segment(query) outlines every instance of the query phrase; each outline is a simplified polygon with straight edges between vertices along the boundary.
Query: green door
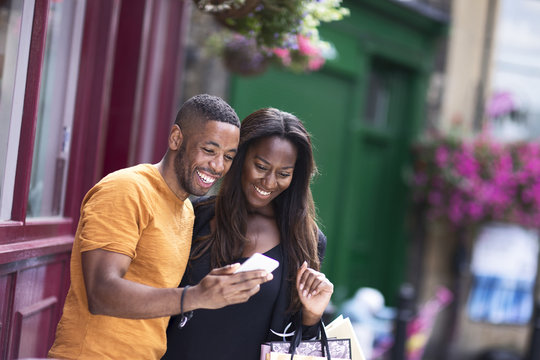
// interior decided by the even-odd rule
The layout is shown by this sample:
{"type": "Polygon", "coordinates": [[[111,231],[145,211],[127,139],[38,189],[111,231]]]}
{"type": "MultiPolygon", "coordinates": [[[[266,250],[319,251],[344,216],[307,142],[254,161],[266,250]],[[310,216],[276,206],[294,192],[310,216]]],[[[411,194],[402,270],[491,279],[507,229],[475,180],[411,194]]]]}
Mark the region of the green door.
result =
{"type": "Polygon", "coordinates": [[[410,134],[407,128],[410,120],[408,105],[413,101],[410,70],[377,58],[372,58],[367,75],[361,112],[356,114],[356,125],[348,149],[352,154],[347,168],[347,178],[352,179],[343,194],[347,202],[346,210],[340,223],[340,241],[346,242],[347,246],[340,246],[334,262],[334,270],[349,291],[364,286],[376,287],[384,293],[388,301],[392,303],[395,290],[404,277],[406,247],[405,246],[404,221],[406,209],[406,190],[402,173],[406,161],[410,134]]]}
{"type": "Polygon", "coordinates": [[[339,57],[326,65],[321,71],[310,74],[294,74],[280,69],[272,68],[261,76],[251,78],[233,77],[231,83],[230,102],[241,118],[261,107],[275,107],[295,114],[303,121],[313,137],[314,151],[320,174],[315,180],[312,187],[321,226],[329,240],[323,270],[336,286],[334,301],[338,303],[351,296],[359,287],[370,286],[381,290],[388,304],[393,304],[399,283],[405,279],[406,239],[405,223],[407,190],[404,184],[403,170],[407,162],[410,142],[421,121],[427,81],[432,54],[426,36],[430,33],[396,20],[396,16],[406,16],[411,23],[419,24],[410,12],[404,13],[401,7],[390,2],[369,1],[370,7],[382,8],[370,15],[369,9],[351,8],[352,16],[338,25],[322,28],[322,36],[336,46],[339,57]],[[386,16],[384,12],[392,12],[393,16],[386,16]]]}

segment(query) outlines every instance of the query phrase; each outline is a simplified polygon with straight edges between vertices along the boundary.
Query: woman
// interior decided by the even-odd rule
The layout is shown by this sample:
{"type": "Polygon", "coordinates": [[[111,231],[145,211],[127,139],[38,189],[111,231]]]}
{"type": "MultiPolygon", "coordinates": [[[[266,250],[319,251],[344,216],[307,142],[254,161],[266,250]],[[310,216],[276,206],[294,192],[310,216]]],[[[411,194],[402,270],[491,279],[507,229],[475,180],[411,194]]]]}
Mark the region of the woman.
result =
{"type": "Polygon", "coordinates": [[[333,286],[319,270],[326,244],[326,239],[315,223],[315,210],[309,183],[316,170],[309,135],[299,119],[293,115],[273,108],[255,111],[242,122],[238,152],[228,173],[224,178],[218,195],[214,198],[204,199],[194,204],[196,218],[190,262],[180,286],[196,284],[213,268],[243,261],[256,252],[262,253],[279,261],[280,265],[273,273],[273,280],[261,285],[260,290],[245,303],[214,310],[197,310],[192,319],[180,330],[177,318],[172,318],[167,332],[168,349],[164,359],[240,359],[253,360],[259,358],[260,344],[270,339],[282,339],[275,335],[294,330],[288,324],[301,313],[303,332],[307,337],[317,335],[318,322],[332,295],[333,286]]]}

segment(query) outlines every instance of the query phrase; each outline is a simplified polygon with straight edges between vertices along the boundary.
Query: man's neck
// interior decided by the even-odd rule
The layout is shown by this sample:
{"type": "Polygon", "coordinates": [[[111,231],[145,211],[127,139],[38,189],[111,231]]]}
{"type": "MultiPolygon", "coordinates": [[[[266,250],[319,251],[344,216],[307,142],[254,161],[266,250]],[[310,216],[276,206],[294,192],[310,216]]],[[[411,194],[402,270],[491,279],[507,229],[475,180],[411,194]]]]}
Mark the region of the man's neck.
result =
{"type": "Polygon", "coordinates": [[[165,182],[170,189],[179,199],[183,201],[188,198],[189,194],[179,185],[178,179],[175,173],[173,165],[167,161],[167,156],[165,156],[160,162],[154,165],[157,169],[163,178],[165,182]]]}

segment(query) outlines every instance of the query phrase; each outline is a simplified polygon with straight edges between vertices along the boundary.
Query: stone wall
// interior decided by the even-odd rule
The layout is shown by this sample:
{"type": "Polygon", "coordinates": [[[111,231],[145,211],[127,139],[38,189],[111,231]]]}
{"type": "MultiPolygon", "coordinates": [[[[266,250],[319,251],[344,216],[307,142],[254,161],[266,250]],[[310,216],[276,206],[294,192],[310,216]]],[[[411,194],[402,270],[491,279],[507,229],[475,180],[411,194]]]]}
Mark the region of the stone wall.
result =
{"type": "Polygon", "coordinates": [[[181,104],[190,97],[197,94],[206,93],[222,97],[227,101],[228,95],[228,83],[229,75],[222,63],[221,59],[211,55],[205,46],[206,41],[210,35],[216,32],[221,31],[222,27],[216,23],[213,17],[198,10],[194,4],[190,1],[189,18],[189,27],[187,37],[185,41],[184,75],[182,87],[182,95],[181,104]]]}

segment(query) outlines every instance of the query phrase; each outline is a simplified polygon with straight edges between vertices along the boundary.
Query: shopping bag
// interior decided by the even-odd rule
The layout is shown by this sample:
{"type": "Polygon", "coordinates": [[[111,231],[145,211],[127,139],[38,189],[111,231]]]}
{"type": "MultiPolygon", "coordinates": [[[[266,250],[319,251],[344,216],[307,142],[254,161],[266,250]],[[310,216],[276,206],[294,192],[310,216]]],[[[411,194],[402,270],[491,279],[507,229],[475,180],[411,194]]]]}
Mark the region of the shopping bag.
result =
{"type": "Polygon", "coordinates": [[[350,340],[351,352],[353,360],[365,360],[365,357],[361,348],[355,332],[353,327],[349,318],[344,318],[341,315],[325,327],[327,337],[332,338],[346,339],[350,340]]]}
{"type": "MultiPolygon", "coordinates": [[[[288,354],[278,353],[273,352],[267,354],[265,360],[290,360],[292,355],[288,354]]],[[[306,355],[294,355],[294,360],[327,360],[327,357],[316,356],[306,355]]],[[[341,359],[333,358],[332,356],[332,360],[344,360],[346,359],[341,359]]]]}
{"type": "MultiPolygon", "coordinates": [[[[351,346],[350,339],[328,339],[328,343],[332,360],[339,359],[351,359],[351,346]]],[[[323,356],[323,346],[321,340],[305,340],[300,342],[296,348],[295,354],[310,356],[323,356]]],[[[284,341],[276,341],[262,344],[261,349],[261,360],[266,360],[266,354],[272,352],[277,353],[288,354],[291,346],[290,342],[284,341]]],[[[294,359],[296,359],[295,355],[294,359]]]]}
{"type": "Polygon", "coordinates": [[[350,339],[328,339],[326,334],[324,325],[321,320],[319,321],[320,339],[314,340],[302,340],[301,313],[296,319],[296,330],[291,341],[275,341],[267,343],[261,345],[261,353],[260,360],[268,360],[272,354],[277,354],[288,355],[285,357],[273,357],[272,360],[277,359],[290,359],[292,354],[294,354],[293,359],[299,359],[298,355],[311,357],[319,359],[332,360],[347,360],[351,359],[351,344],[350,339]]]}

